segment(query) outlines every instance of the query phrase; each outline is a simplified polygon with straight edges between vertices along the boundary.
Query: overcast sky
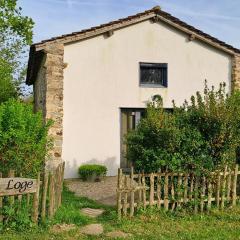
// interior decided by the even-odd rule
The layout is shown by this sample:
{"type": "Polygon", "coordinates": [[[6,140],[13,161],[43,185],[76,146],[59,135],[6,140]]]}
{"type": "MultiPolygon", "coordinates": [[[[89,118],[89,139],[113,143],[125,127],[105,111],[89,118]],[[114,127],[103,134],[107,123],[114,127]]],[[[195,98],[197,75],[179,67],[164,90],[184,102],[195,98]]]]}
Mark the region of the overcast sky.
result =
{"type": "Polygon", "coordinates": [[[240,49],[240,0],[19,0],[19,4],[23,9],[23,13],[28,16],[32,17],[35,23],[34,32],[34,42],[36,42],[52,37],[68,33],[101,24],[113,20],[147,10],[159,4],[163,10],[168,12],[191,25],[204,31],[240,49]]]}

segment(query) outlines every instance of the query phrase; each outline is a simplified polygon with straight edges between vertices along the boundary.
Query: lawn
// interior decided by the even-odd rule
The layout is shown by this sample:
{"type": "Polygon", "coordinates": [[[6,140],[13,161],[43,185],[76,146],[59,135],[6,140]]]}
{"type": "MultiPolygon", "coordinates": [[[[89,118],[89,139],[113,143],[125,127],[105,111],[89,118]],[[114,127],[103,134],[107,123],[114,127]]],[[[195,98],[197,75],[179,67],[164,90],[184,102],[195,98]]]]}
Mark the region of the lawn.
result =
{"type": "Polygon", "coordinates": [[[193,240],[208,239],[223,239],[225,240],[240,239],[240,205],[233,209],[229,209],[222,212],[214,210],[210,214],[196,215],[193,216],[182,212],[172,213],[167,213],[154,209],[149,209],[144,212],[138,213],[138,215],[131,219],[124,219],[120,221],[116,220],[117,218],[114,208],[103,206],[89,199],[77,197],[65,188],[63,196],[63,203],[61,207],[58,211],[54,219],[39,226],[39,228],[26,229],[26,231],[21,233],[12,232],[8,231],[0,235],[0,239],[8,240],[35,239],[109,239],[104,235],[105,233],[114,230],[119,230],[132,234],[128,239],[162,239],[166,240],[185,239],[193,240]],[[104,227],[104,234],[98,237],[87,237],[80,233],[80,227],[89,223],[95,223],[102,223],[104,227]],[[79,210],[84,207],[103,208],[106,210],[105,214],[95,220],[82,215],[79,210]],[[77,225],[76,229],[66,232],[52,233],[50,230],[52,225],[57,224],[58,223],[76,224],[77,225]]]}

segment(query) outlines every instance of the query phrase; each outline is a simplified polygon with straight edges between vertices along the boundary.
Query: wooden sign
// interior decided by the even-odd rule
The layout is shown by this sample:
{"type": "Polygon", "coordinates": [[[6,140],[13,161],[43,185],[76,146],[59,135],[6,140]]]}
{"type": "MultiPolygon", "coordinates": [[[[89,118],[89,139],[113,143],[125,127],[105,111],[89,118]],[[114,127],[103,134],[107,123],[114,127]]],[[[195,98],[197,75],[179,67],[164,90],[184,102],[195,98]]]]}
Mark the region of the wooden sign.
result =
{"type": "Polygon", "coordinates": [[[19,195],[30,193],[34,193],[36,192],[38,187],[37,185],[37,181],[36,179],[20,178],[0,178],[0,196],[4,196],[19,195]]]}

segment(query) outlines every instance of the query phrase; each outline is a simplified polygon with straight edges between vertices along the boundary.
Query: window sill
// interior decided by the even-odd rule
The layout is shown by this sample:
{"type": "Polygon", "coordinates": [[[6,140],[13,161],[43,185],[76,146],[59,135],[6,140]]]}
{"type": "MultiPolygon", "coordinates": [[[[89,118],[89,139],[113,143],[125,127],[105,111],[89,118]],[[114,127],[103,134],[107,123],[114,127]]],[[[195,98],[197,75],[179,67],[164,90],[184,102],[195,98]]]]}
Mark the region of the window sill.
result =
{"type": "Polygon", "coordinates": [[[147,88],[166,88],[164,89],[168,88],[164,86],[159,84],[140,84],[140,87],[147,88]]]}

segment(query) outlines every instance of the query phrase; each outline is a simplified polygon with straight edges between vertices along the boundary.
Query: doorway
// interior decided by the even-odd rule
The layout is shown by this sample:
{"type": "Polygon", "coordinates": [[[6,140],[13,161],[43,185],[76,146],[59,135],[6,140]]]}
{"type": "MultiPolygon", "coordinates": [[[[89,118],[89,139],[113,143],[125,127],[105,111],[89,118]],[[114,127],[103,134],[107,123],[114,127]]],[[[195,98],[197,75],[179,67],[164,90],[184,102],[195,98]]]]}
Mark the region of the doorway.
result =
{"type": "Polygon", "coordinates": [[[143,108],[121,108],[121,120],[120,129],[121,127],[120,135],[121,139],[120,143],[121,147],[120,162],[120,167],[124,170],[126,171],[130,169],[133,164],[126,158],[127,147],[125,143],[125,138],[126,134],[132,130],[134,130],[142,117],[143,117],[145,113],[145,109],[143,108]]]}

